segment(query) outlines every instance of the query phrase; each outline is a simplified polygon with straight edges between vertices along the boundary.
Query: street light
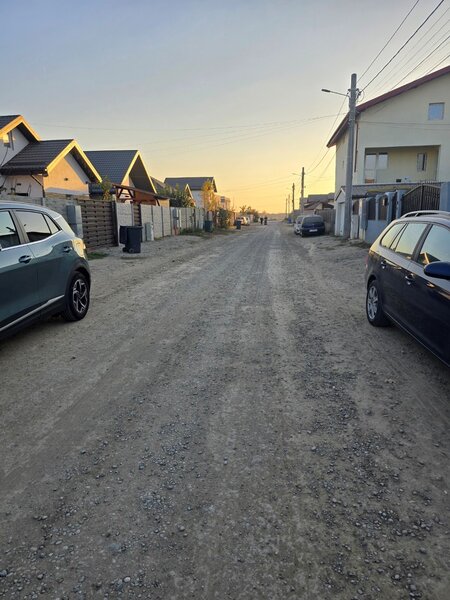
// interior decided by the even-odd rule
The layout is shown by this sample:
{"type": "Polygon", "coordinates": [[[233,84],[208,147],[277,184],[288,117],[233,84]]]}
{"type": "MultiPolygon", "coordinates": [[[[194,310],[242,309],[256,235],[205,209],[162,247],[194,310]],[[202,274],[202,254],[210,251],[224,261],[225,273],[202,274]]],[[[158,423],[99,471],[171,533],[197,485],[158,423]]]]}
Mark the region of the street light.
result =
{"type": "Polygon", "coordinates": [[[353,173],[353,158],[354,134],[356,111],[356,102],[360,93],[356,87],[357,79],[356,73],[351,75],[351,86],[346,94],[322,88],[322,92],[331,93],[349,98],[348,134],[347,159],[345,195],[343,234],[343,238],[350,238],[351,230],[352,201],[353,173]]]}

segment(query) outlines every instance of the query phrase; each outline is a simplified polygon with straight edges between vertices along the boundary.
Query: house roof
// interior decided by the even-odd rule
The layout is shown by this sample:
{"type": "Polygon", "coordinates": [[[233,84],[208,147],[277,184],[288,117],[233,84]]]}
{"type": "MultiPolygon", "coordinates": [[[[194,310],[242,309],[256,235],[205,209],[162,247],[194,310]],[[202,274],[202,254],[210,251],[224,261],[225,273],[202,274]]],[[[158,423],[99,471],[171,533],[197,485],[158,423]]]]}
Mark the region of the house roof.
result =
{"type": "MultiPolygon", "coordinates": [[[[408,190],[412,189],[418,185],[418,182],[398,182],[394,183],[383,183],[361,184],[352,186],[352,198],[355,199],[382,194],[399,190],[408,190]]],[[[335,202],[341,194],[345,194],[346,185],[343,185],[335,197],[335,202]]]]}
{"type": "Polygon", "coordinates": [[[22,115],[9,115],[5,116],[0,116],[0,137],[6,134],[13,129],[18,128],[25,137],[30,141],[39,141],[40,139],[38,135],[31,127],[26,121],[22,115]]]}
{"type": "Polygon", "coordinates": [[[206,181],[211,181],[213,184],[213,189],[215,193],[217,190],[215,182],[214,177],[210,176],[208,177],[204,176],[202,177],[178,177],[166,178],[164,182],[168,185],[172,187],[177,187],[181,188],[187,184],[191,190],[196,191],[201,190],[203,186],[206,181]]]}
{"type": "Polygon", "coordinates": [[[91,181],[100,181],[100,176],[94,167],[79,146],[75,140],[49,140],[30,143],[0,168],[0,173],[4,175],[35,175],[39,174],[48,175],[58,162],[68,154],[71,153],[88,176],[91,181]]]}
{"type": "Polygon", "coordinates": [[[131,174],[134,185],[138,188],[156,193],[153,181],[147,171],[142,158],[138,150],[98,150],[94,151],[86,151],[86,154],[99,172],[103,179],[107,177],[112,183],[118,184],[122,184],[127,176],[131,174]]]}
{"type": "MultiPolygon", "coordinates": [[[[356,112],[357,116],[366,110],[381,103],[391,99],[399,95],[409,91],[445,75],[450,74],[450,65],[439,70],[424,76],[418,79],[361,104],[356,107],[356,112]]],[[[327,144],[327,147],[331,147],[335,145],[346,131],[348,124],[348,112],[347,114],[333,134],[327,144]]]]}
{"type": "Polygon", "coordinates": [[[152,176],[152,181],[156,191],[159,194],[164,194],[165,192],[166,185],[163,182],[152,176]]]}
{"type": "Polygon", "coordinates": [[[319,206],[323,205],[322,208],[331,208],[334,206],[327,200],[329,199],[325,199],[323,200],[317,200],[309,201],[305,202],[304,207],[305,210],[314,210],[319,208],[319,206]]]}

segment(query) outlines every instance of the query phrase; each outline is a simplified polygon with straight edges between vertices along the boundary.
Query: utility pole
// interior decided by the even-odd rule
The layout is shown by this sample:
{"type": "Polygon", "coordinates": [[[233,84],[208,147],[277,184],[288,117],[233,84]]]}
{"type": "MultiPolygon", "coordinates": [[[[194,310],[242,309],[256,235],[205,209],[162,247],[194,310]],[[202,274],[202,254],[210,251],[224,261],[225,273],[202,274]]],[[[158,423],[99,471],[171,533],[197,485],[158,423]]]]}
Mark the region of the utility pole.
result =
{"type": "Polygon", "coordinates": [[[292,186],[292,209],[294,213],[295,207],[295,183],[293,183],[292,186]]]}
{"type": "Polygon", "coordinates": [[[356,87],[357,81],[357,74],[351,74],[351,86],[348,91],[349,103],[348,143],[347,151],[346,179],[344,213],[344,223],[343,234],[344,238],[350,238],[351,230],[352,206],[353,169],[354,135],[356,111],[356,103],[359,93],[356,87]]]}
{"type": "Polygon", "coordinates": [[[301,194],[299,204],[300,213],[303,209],[304,205],[304,183],[305,171],[304,167],[302,167],[301,174],[301,194]]]}
{"type": "Polygon", "coordinates": [[[347,159],[346,172],[345,196],[344,211],[343,237],[349,239],[351,232],[352,204],[353,172],[354,133],[355,128],[356,110],[356,102],[360,94],[359,90],[356,88],[357,80],[357,74],[351,74],[351,86],[348,90],[347,95],[327,89],[322,88],[323,92],[344,96],[349,98],[348,131],[347,159]]]}

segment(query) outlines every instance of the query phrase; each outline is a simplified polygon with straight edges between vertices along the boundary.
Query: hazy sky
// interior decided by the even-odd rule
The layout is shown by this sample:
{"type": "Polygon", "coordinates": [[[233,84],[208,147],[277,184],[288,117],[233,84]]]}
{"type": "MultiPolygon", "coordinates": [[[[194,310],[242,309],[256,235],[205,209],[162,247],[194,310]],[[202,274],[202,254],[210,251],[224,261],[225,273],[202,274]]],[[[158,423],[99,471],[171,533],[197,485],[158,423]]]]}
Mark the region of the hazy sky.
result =
{"type": "MultiPolygon", "coordinates": [[[[352,71],[361,75],[417,0],[97,0],[0,0],[2,19],[2,79],[0,91],[0,114],[22,114],[44,139],[75,137],[84,149],[140,149],[151,174],[159,178],[182,176],[214,175],[220,192],[233,198],[236,206],[244,204],[274,212],[284,212],[286,196],[302,165],[307,169],[306,194],[334,190],[334,150],[326,151],[325,142],[344,98],[320,92],[322,86],[346,93],[352,71]]],[[[433,53],[406,81],[423,75],[449,53],[448,30],[449,0],[445,2],[411,43],[365,92],[365,100],[390,89],[428,54],[433,53]],[[432,52],[443,38],[444,44],[432,52]]],[[[364,78],[360,87],[364,87],[435,7],[440,0],[420,0],[403,26],[364,78]]]]}

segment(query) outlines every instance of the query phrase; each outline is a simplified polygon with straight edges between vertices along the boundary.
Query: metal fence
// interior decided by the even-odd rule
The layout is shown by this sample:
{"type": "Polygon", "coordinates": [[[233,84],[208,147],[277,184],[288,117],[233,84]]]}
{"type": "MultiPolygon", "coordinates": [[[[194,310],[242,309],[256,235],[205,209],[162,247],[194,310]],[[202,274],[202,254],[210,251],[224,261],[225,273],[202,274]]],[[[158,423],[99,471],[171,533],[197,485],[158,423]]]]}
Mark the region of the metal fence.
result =
{"type": "Polygon", "coordinates": [[[420,210],[438,210],[440,205],[440,184],[422,184],[405,193],[402,199],[402,206],[401,213],[405,214],[409,212],[420,210]]]}

